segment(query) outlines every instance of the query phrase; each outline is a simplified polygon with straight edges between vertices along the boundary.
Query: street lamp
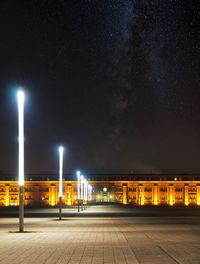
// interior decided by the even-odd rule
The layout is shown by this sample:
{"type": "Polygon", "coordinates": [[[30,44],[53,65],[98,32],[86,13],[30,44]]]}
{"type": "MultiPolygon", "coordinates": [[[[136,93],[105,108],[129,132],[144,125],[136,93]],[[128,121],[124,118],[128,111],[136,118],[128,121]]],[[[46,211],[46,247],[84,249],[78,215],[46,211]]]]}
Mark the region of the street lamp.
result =
{"type": "Polygon", "coordinates": [[[86,209],[87,199],[87,187],[88,183],[86,179],[84,179],[84,199],[83,197],[84,202],[84,206],[86,209]]]}
{"type": "Polygon", "coordinates": [[[81,210],[83,210],[83,206],[84,192],[84,178],[82,174],[80,178],[81,178],[81,185],[80,192],[81,206],[81,210]]]}
{"type": "Polygon", "coordinates": [[[63,189],[62,185],[63,169],[63,155],[64,149],[61,145],[58,150],[59,150],[59,220],[63,219],[62,218],[62,193],[63,189]]]}
{"type": "Polygon", "coordinates": [[[22,90],[18,90],[17,92],[18,112],[18,140],[19,144],[18,163],[18,175],[19,193],[19,232],[23,232],[24,230],[24,96],[25,98],[24,93],[22,90]]]}
{"type": "Polygon", "coordinates": [[[77,185],[78,199],[78,212],[80,212],[80,197],[81,199],[80,194],[80,171],[77,171],[77,185]]]}
{"type": "Polygon", "coordinates": [[[85,198],[86,202],[86,206],[88,202],[88,181],[86,179],[86,196],[85,198]]]}

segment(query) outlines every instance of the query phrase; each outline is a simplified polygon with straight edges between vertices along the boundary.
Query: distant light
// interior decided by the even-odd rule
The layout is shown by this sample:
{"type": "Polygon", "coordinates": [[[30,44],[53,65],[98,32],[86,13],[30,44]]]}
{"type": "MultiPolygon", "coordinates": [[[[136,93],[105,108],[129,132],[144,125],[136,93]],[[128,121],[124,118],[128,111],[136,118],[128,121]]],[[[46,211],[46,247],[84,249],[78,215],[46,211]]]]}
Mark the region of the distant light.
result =
{"type": "Polygon", "coordinates": [[[62,180],[63,174],[63,155],[64,149],[61,145],[58,150],[59,150],[59,197],[62,197],[62,182],[63,178],[62,180]]]}
{"type": "Polygon", "coordinates": [[[107,190],[106,186],[105,188],[104,186],[103,191],[106,192],[107,190]]]}
{"type": "Polygon", "coordinates": [[[24,93],[22,90],[20,90],[17,92],[18,110],[18,126],[19,133],[18,137],[19,143],[19,177],[18,182],[19,186],[24,186],[24,96],[25,98],[24,93]]]}

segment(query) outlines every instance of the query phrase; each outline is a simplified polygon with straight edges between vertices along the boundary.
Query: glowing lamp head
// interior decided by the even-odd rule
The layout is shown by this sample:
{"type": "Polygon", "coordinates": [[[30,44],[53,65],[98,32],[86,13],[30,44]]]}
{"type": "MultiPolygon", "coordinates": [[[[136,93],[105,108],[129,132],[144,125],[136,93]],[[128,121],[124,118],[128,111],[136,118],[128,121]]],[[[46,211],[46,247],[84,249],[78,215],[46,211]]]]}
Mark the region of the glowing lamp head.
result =
{"type": "Polygon", "coordinates": [[[64,150],[63,146],[60,146],[59,148],[59,152],[61,155],[64,151],[64,150]]]}
{"type": "Polygon", "coordinates": [[[23,104],[24,102],[24,96],[25,98],[24,93],[22,90],[18,90],[17,92],[17,96],[18,104],[23,104]]]}

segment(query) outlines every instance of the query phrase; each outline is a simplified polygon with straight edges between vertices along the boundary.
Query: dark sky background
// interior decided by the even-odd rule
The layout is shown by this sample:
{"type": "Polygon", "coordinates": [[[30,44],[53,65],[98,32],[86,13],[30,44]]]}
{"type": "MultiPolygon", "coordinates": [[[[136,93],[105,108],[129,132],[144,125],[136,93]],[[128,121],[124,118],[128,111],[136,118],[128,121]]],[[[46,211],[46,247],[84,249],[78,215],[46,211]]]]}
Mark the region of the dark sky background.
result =
{"type": "Polygon", "coordinates": [[[89,171],[148,171],[200,172],[200,26],[200,5],[198,0],[160,0],[155,1],[135,0],[37,0],[33,1],[21,0],[0,0],[0,7],[0,170],[7,172],[17,172],[18,135],[16,93],[18,85],[23,86],[26,93],[25,118],[25,166],[27,172],[58,171],[57,146],[62,143],[66,148],[64,166],[66,172],[79,168],[89,171]]]}

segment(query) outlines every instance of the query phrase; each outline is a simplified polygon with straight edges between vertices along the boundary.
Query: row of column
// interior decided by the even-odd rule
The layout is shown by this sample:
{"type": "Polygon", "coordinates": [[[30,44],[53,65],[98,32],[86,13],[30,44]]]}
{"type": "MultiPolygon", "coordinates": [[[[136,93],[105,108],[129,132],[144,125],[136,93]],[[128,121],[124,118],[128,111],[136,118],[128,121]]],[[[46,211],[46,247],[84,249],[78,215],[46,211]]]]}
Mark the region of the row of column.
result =
{"type": "MultiPolygon", "coordinates": [[[[156,205],[160,204],[160,200],[161,194],[160,189],[161,187],[166,188],[167,188],[166,199],[166,203],[172,205],[176,203],[176,196],[175,187],[173,184],[169,184],[171,185],[163,186],[155,185],[151,187],[153,191],[148,195],[152,196],[152,204],[156,205]]],[[[145,204],[145,197],[149,194],[144,191],[145,186],[146,187],[148,188],[148,185],[142,185],[142,184],[137,186],[136,199],[136,203],[141,205],[145,204]]],[[[57,204],[58,202],[58,197],[57,186],[52,184],[49,188],[48,197],[49,195],[48,203],[53,206],[57,204]]],[[[68,206],[74,203],[74,190],[73,186],[67,186],[66,185],[65,190],[66,197],[64,197],[64,200],[68,206]]],[[[189,205],[190,203],[190,197],[193,193],[189,193],[189,185],[185,185],[180,187],[184,190],[183,191],[179,193],[182,198],[185,205],[189,205]]],[[[128,204],[129,202],[129,191],[128,189],[129,187],[127,183],[126,183],[122,185],[122,189],[123,193],[122,200],[123,204],[128,204]]],[[[5,204],[6,206],[10,205],[10,190],[9,192],[10,187],[9,185],[5,185],[5,204]]],[[[34,191],[34,201],[32,202],[36,202],[36,203],[40,201],[40,193],[38,185],[33,187],[34,191]]],[[[200,186],[197,185],[196,188],[197,188],[195,193],[194,194],[196,200],[195,203],[200,206],[200,186]]]]}
{"type": "MultiPolygon", "coordinates": [[[[167,204],[173,205],[174,204],[178,201],[176,201],[175,190],[175,186],[171,184],[163,188],[167,188],[167,192],[166,196],[167,196],[166,200],[167,204]]],[[[161,195],[160,188],[164,186],[154,185],[152,188],[152,194],[151,192],[152,199],[152,201],[151,199],[153,205],[157,205],[161,203],[160,199],[161,195]]],[[[148,186],[138,185],[136,195],[136,203],[142,205],[146,204],[145,203],[145,193],[144,188],[147,187],[148,189],[148,186]]],[[[183,199],[183,203],[186,205],[189,205],[190,203],[190,195],[188,191],[189,187],[190,186],[186,185],[180,188],[183,188],[183,190],[181,194],[183,199]]],[[[123,204],[125,204],[129,203],[129,195],[128,186],[129,185],[125,184],[123,186],[123,204]]],[[[200,205],[200,186],[196,186],[197,189],[195,194],[193,195],[196,195],[196,204],[199,205],[200,205]]]]}
{"type": "MultiPolygon", "coordinates": [[[[49,189],[49,204],[53,206],[57,204],[58,202],[58,197],[57,186],[50,186],[49,189]]],[[[67,185],[66,190],[63,194],[63,201],[65,201],[67,205],[72,205],[73,203],[73,188],[72,186],[68,186],[67,185]]]]}

